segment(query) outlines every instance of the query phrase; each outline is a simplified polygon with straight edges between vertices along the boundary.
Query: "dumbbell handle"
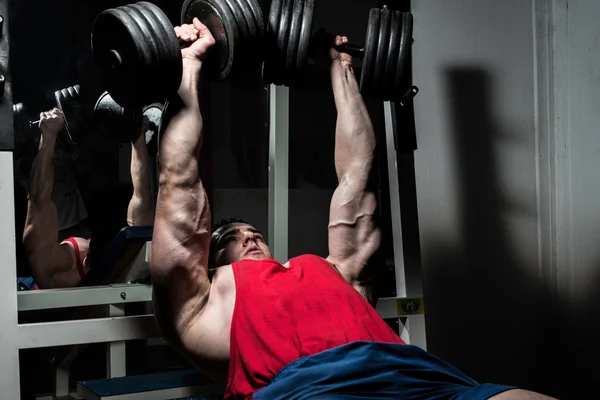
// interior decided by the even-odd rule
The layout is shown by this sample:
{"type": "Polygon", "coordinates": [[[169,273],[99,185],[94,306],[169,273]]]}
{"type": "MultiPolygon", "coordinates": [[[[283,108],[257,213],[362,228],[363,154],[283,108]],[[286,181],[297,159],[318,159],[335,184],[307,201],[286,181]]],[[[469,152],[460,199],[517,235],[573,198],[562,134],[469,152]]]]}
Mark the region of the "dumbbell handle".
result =
{"type": "MultiPolygon", "coordinates": [[[[115,68],[120,68],[122,65],[122,60],[121,56],[118,51],[113,49],[109,52],[110,56],[110,61],[114,69],[115,68]]],[[[180,49],[183,49],[189,47],[193,43],[195,42],[191,41],[185,41],[180,38],[178,38],[180,49]]]]}
{"type": "MultiPolygon", "coordinates": [[[[338,46],[334,46],[335,49],[342,53],[346,53],[355,58],[363,59],[365,50],[364,47],[359,46],[354,44],[343,44],[345,45],[338,46]]],[[[414,39],[411,39],[411,46],[414,42],[414,39]]]]}
{"type": "Polygon", "coordinates": [[[39,125],[39,124],[41,121],[42,120],[38,120],[34,121],[30,121],[29,123],[29,126],[30,128],[34,126],[39,125]]]}
{"type": "Polygon", "coordinates": [[[362,60],[362,59],[364,55],[364,48],[360,46],[352,44],[345,44],[338,46],[334,46],[335,49],[339,52],[347,54],[355,58],[358,58],[362,60]]]}
{"type": "Polygon", "coordinates": [[[182,49],[186,48],[190,46],[195,42],[191,41],[185,41],[180,38],[178,38],[179,44],[181,49],[182,49]]]}

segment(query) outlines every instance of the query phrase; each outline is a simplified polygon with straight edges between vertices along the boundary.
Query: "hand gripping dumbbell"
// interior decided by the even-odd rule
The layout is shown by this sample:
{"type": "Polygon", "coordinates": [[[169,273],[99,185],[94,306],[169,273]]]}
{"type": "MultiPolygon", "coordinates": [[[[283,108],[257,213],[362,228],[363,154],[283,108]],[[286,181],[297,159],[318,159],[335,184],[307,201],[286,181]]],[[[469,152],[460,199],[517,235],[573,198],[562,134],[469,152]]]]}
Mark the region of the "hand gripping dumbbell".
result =
{"type": "MultiPolygon", "coordinates": [[[[64,123],[64,132],[66,133],[68,142],[75,142],[80,130],[81,121],[82,117],[77,115],[79,112],[77,103],[80,103],[80,94],[81,90],[79,85],[76,85],[55,91],[54,96],[57,108],[63,113],[64,123]]],[[[39,125],[40,121],[39,120],[29,122],[29,127],[32,128],[39,125]]]]}
{"type": "MultiPolygon", "coordinates": [[[[360,85],[361,91],[364,95],[384,100],[399,101],[417,93],[413,86],[407,94],[403,87],[403,76],[406,71],[412,42],[413,22],[412,13],[389,10],[385,6],[381,9],[374,8],[370,10],[364,46],[349,44],[335,46],[337,50],[362,60],[362,67],[360,85]]],[[[291,86],[302,82],[308,62],[315,5],[315,0],[272,0],[267,31],[267,52],[263,69],[263,76],[266,83],[291,86]]]]}
{"type": "MultiPolygon", "coordinates": [[[[180,42],[169,19],[159,7],[149,2],[139,2],[102,11],[96,18],[93,25],[91,42],[96,65],[108,92],[117,103],[124,107],[138,107],[165,100],[180,87],[182,75],[182,65],[181,48],[188,45],[180,42]]],[[[256,0],[186,0],[181,11],[181,24],[190,24],[195,16],[209,29],[217,43],[207,56],[203,71],[214,80],[224,80],[236,69],[260,63],[261,42],[265,32],[265,23],[261,9],[256,0]]]]}

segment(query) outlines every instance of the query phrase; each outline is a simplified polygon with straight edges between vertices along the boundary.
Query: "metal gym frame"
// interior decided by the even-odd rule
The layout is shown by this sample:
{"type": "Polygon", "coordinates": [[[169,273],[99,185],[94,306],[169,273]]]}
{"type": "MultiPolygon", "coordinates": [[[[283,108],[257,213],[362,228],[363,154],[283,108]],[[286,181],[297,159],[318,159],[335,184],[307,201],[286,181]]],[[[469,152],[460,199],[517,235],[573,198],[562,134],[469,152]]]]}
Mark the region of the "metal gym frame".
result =
{"type": "MultiPolygon", "coordinates": [[[[0,252],[4,259],[0,288],[2,299],[0,303],[0,380],[3,399],[20,400],[19,375],[19,350],[24,349],[93,343],[107,343],[107,377],[125,376],[125,341],[160,337],[152,314],[132,316],[125,316],[123,312],[124,304],[130,302],[151,302],[151,289],[150,285],[130,284],[119,284],[95,287],[16,292],[15,224],[13,184],[13,157],[11,152],[0,152],[0,198],[4,199],[0,212],[0,252]],[[72,307],[84,305],[99,305],[108,307],[110,317],[36,323],[18,323],[18,312],[36,310],[72,307]]],[[[398,174],[394,141],[395,118],[393,104],[386,101],[384,106],[386,143],[389,179],[395,262],[397,298],[380,298],[376,309],[383,318],[397,318],[401,321],[399,333],[406,342],[425,348],[425,328],[421,293],[410,293],[411,298],[407,298],[407,286],[403,253],[398,174]]],[[[288,212],[289,111],[289,88],[270,85],[269,195],[269,236],[272,242],[274,258],[287,261],[288,243],[288,212]]],[[[70,398],[68,379],[68,365],[62,365],[57,371],[54,398],[70,398]]],[[[134,262],[147,262],[147,245],[134,262]]]]}

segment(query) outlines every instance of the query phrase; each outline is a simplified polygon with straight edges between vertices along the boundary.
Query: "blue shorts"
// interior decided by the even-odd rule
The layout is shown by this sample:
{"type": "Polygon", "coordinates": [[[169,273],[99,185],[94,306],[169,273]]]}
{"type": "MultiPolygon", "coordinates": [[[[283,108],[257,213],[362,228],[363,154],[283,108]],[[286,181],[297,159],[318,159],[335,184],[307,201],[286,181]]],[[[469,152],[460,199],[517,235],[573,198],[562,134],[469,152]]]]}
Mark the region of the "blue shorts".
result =
{"type": "Polygon", "coordinates": [[[36,284],[32,277],[18,277],[17,280],[17,291],[20,291],[35,290],[36,286],[36,284]]]}
{"type": "Polygon", "coordinates": [[[279,399],[294,400],[388,399],[467,400],[483,400],[516,387],[492,384],[480,384],[449,364],[415,346],[372,342],[355,342],[296,360],[284,367],[274,378],[269,385],[254,394],[253,400],[275,400],[279,399]]]}

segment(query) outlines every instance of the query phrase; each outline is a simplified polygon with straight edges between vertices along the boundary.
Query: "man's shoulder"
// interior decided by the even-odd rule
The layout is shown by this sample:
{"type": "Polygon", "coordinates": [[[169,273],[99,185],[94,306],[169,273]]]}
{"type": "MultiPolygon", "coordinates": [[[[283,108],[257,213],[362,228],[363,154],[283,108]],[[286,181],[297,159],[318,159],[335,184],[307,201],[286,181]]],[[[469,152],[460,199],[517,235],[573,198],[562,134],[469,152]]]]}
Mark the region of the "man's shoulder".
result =
{"type": "Polygon", "coordinates": [[[317,258],[322,260],[326,260],[324,258],[315,254],[309,253],[304,253],[306,254],[301,254],[293,257],[289,259],[290,261],[292,260],[306,258],[317,258]]]}
{"type": "Polygon", "coordinates": [[[306,253],[307,254],[303,254],[290,258],[288,262],[288,263],[295,262],[303,262],[316,263],[325,265],[326,264],[335,267],[332,263],[330,263],[327,259],[317,255],[316,254],[306,253]]]}

